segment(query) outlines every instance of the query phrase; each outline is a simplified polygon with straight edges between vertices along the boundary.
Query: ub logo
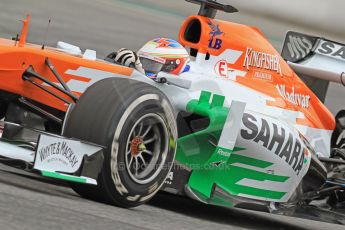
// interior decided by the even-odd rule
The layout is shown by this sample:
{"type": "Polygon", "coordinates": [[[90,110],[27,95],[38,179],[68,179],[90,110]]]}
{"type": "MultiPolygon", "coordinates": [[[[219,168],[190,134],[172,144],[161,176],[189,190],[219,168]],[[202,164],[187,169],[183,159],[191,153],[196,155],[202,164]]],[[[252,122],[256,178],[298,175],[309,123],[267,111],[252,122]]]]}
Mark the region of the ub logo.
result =
{"type": "Polygon", "coordinates": [[[217,38],[220,35],[225,34],[220,30],[219,25],[218,25],[212,22],[212,20],[209,20],[208,25],[210,26],[211,32],[209,33],[211,37],[210,38],[208,47],[213,49],[217,49],[217,50],[221,48],[222,44],[223,41],[221,39],[217,38]]]}

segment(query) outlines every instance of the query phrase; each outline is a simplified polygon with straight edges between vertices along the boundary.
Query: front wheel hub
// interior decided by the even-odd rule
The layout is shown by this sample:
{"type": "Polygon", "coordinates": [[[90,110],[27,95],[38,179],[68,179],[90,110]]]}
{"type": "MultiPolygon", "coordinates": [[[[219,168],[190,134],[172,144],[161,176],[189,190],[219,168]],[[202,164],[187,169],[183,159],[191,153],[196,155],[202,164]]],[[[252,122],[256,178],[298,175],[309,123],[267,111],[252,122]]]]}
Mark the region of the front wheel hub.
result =
{"type": "Polygon", "coordinates": [[[151,113],[144,115],[137,120],[133,126],[130,132],[127,140],[126,155],[125,161],[127,170],[132,180],[140,184],[145,184],[149,183],[155,179],[162,169],[165,163],[167,156],[169,142],[168,139],[168,132],[164,120],[157,114],[151,113]]]}
{"type": "Polygon", "coordinates": [[[137,136],[136,138],[135,136],[131,142],[130,147],[130,151],[133,156],[136,156],[141,152],[145,150],[145,144],[144,146],[142,138],[137,136]]]}

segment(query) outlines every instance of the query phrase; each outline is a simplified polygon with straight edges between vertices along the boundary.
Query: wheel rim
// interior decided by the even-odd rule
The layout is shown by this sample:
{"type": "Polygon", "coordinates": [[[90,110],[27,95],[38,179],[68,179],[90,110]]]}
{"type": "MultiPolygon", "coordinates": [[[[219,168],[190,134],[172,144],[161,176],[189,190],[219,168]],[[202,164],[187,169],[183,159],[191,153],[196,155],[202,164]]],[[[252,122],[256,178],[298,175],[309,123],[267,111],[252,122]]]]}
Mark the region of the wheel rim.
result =
{"type": "Polygon", "coordinates": [[[136,121],[131,130],[127,139],[126,145],[125,160],[126,168],[132,180],[140,184],[145,184],[149,183],[155,179],[162,169],[166,160],[168,149],[168,133],[165,122],[158,114],[151,113],[143,116],[136,121]]]}

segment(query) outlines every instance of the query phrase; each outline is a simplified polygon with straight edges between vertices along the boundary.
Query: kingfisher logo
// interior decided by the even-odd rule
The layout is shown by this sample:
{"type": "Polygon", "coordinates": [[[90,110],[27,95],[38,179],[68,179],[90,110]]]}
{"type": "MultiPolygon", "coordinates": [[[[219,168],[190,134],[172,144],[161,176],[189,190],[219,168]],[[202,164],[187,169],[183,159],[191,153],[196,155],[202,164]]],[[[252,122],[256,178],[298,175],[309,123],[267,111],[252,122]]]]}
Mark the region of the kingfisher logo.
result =
{"type": "Polygon", "coordinates": [[[223,41],[219,38],[216,38],[219,36],[225,33],[221,31],[218,25],[211,20],[209,20],[208,24],[211,30],[211,32],[209,33],[211,37],[210,38],[208,47],[212,49],[216,49],[217,50],[221,48],[222,46],[223,41]]]}
{"type": "Polygon", "coordinates": [[[283,76],[281,67],[280,63],[280,59],[278,54],[270,54],[258,51],[253,50],[253,49],[248,47],[246,51],[245,57],[243,65],[248,70],[250,70],[250,67],[254,67],[260,69],[272,71],[276,72],[283,76]]]}

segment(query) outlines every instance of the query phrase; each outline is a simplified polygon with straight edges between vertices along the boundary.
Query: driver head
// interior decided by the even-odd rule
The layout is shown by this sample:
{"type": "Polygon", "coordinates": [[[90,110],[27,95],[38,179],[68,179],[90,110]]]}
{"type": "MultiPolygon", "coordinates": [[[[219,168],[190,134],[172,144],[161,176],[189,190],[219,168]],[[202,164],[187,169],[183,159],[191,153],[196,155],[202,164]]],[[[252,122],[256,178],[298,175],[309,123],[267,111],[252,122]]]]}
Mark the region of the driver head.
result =
{"type": "Polygon", "coordinates": [[[148,42],[138,51],[138,55],[145,71],[148,76],[152,75],[156,75],[160,71],[166,72],[172,74],[178,75],[189,70],[188,61],[189,63],[189,55],[186,49],[180,44],[176,41],[172,39],[164,38],[157,38],[148,42]]]}

